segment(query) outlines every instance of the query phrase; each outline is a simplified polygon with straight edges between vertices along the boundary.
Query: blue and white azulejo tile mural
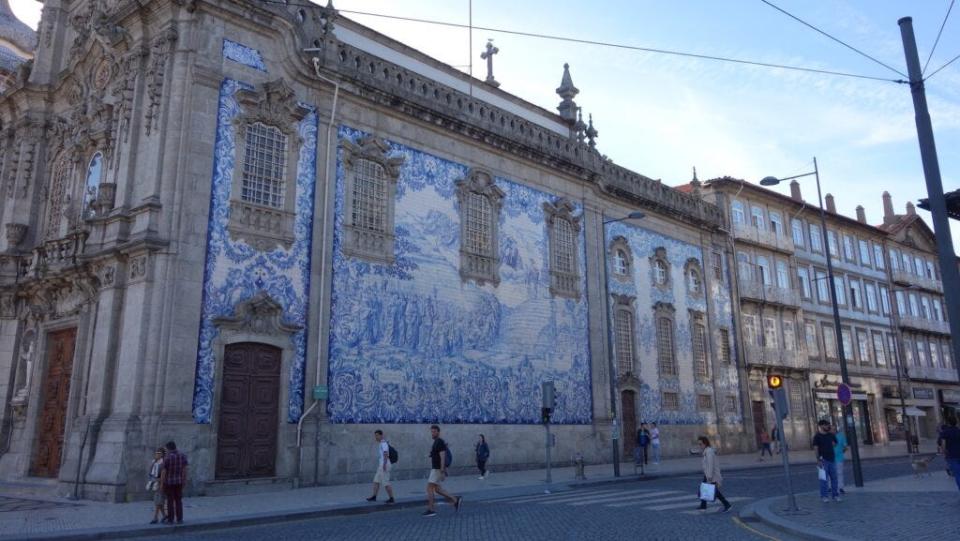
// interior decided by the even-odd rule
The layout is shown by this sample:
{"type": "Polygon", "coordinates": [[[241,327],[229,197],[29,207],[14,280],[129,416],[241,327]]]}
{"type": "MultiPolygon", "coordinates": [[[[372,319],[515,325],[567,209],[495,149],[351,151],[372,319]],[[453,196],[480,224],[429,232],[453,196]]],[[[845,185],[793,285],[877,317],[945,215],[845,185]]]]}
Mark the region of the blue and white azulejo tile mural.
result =
{"type": "MultiPolygon", "coordinates": [[[[390,154],[404,158],[395,196],[395,263],[386,265],[344,255],[341,248],[344,232],[345,174],[342,149],[338,152],[327,406],[332,423],[395,422],[539,423],[541,382],[554,381],[559,395],[554,422],[570,424],[591,423],[592,405],[587,305],[583,295],[577,300],[550,296],[548,231],[542,203],[555,201],[554,196],[499,177],[494,181],[505,194],[499,222],[500,282],[497,286],[463,282],[459,274],[460,216],[455,192],[456,182],[467,175],[469,167],[391,142],[390,154]]],[[[584,232],[579,233],[580,292],[586,290],[584,232]]],[[[349,127],[340,127],[339,140],[358,141],[363,134],[349,127]]],[[[575,216],[583,211],[576,203],[575,216]]]]}
{"type": "Polygon", "coordinates": [[[227,231],[233,175],[237,174],[234,120],[242,111],[235,97],[238,90],[251,87],[241,82],[228,79],[222,83],[220,91],[203,289],[203,296],[193,404],[193,416],[196,423],[209,423],[215,395],[214,383],[215,363],[213,344],[219,331],[213,322],[214,318],[233,315],[236,306],[263,291],[283,307],[282,317],[285,323],[302,327],[291,337],[294,354],[287,379],[289,385],[288,422],[297,422],[303,407],[305,357],[307,340],[307,324],[316,163],[316,149],[318,118],[316,112],[311,110],[298,124],[297,129],[301,142],[298,149],[295,194],[294,241],[289,248],[276,247],[266,251],[258,251],[241,239],[231,238],[227,231]]]}
{"type": "MultiPolygon", "coordinates": [[[[711,348],[710,343],[719,344],[718,329],[725,329],[734,337],[731,299],[727,281],[719,282],[706,274],[712,267],[704,265],[703,248],[626,222],[615,222],[607,226],[605,236],[607,249],[619,238],[626,242],[630,258],[628,276],[622,279],[616,277],[613,257],[607,258],[610,295],[630,296],[635,317],[635,350],[636,374],[641,379],[639,420],[662,424],[691,425],[708,424],[719,421],[730,422],[740,418],[739,411],[725,411],[728,398],[737,396],[738,380],[734,363],[716,363],[717,348],[711,348]],[[655,307],[659,302],[672,307],[674,347],[677,370],[677,376],[662,376],[659,372],[656,332],[655,307]],[[711,368],[709,381],[697,381],[694,376],[692,338],[691,311],[702,313],[709,321],[708,330],[714,337],[707,342],[708,358],[711,368]],[[668,263],[668,287],[654,287],[653,258],[658,248],[662,248],[668,263]],[[685,270],[689,262],[695,262],[702,280],[706,280],[705,294],[690,294],[685,270]],[[667,410],[662,407],[661,395],[663,391],[679,393],[679,410],[667,410]],[[701,411],[697,404],[697,394],[711,394],[714,406],[709,412],[701,411]],[[707,295],[714,302],[708,307],[707,295]]],[[[612,299],[608,305],[612,322],[616,308],[612,299]]],[[[735,344],[731,338],[731,358],[736,357],[735,344]]]]}
{"type": "Polygon", "coordinates": [[[234,41],[224,38],[222,48],[222,54],[224,58],[263,72],[268,72],[260,52],[257,50],[234,41]]]}

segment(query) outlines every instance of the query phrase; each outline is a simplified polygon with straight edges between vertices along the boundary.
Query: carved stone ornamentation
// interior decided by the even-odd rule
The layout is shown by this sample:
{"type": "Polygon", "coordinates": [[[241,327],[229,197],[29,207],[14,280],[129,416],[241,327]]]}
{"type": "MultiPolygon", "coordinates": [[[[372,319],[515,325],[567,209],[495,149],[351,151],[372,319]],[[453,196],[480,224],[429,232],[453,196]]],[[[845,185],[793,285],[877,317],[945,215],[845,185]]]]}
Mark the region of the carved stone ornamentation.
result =
{"type": "Polygon", "coordinates": [[[25,239],[28,228],[27,224],[15,223],[7,223],[5,226],[6,237],[8,248],[13,248],[21,244],[25,239]]]}
{"type": "Polygon", "coordinates": [[[150,55],[146,73],[147,83],[147,97],[148,101],[145,116],[145,132],[148,137],[158,127],[163,93],[164,79],[174,45],[179,36],[177,29],[171,26],[162,32],[155,38],[150,47],[150,55]]]}
{"type": "Polygon", "coordinates": [[[273,299],[264,291],[260,291],[250,299],[237,305],[233,316],[214,318],[213,323],[222,330],[263,335],[290,335],[301,330],[302,326],[285,323],[282,318],[283,308],[278,302],[273,299]]]}
{"type": "Polygon", "coordinates": [[[390,155],[390,147],[384,140],[371,136],[364,136],[355,144],[347,140],[343,141],[344,161],[350,188],[346,192],[346,208],[353,209],[357,204],[354,187],[362,170],[373,171],[375,176],[382,175],[382,193],[374,194],[374,199],[382,199],[384,208],[373,211],[380,214],[380,227],[356,223],[351,212],[346,213],[348,221],[344,224],[346,235],[343,250],[345,254],[382,263],[393,264],[395,257],[394,249],[395,239],[394,203],[396,196],[396,186],[404,158],[390,155]]]}
{"type": "Polygon", "coordinates": [[[148,255],[142,255],[135,257],[131,257],[128,262],[128,276],[131,281],[136,281],[143,280],[146,276],[148,268],[148,255]]]}
{"type": "Polygon", "coordinates": [[[96,216],[104,216],[115,206],[116,184],[114,183],[99,183],[96,198],[93,204],[93,208],[95,212],[96,216]]]}
{"type": "Polygon", "coordinates": [[[496,184],[491,173],[481,169],[471,169],[466,178],[457,182],[456,194],[462,215],[461,219],[460,276],[463,281],[473,280],[482,285],[487,282],[496,286],[500,283],[499,267],[500,263],[498,233],[500,212],[505,194],[496,184]],[[466,213],[475,211],[478,216],[485,216],[489,221],[486,231],[474,232],[468,231],[466,213]]]}

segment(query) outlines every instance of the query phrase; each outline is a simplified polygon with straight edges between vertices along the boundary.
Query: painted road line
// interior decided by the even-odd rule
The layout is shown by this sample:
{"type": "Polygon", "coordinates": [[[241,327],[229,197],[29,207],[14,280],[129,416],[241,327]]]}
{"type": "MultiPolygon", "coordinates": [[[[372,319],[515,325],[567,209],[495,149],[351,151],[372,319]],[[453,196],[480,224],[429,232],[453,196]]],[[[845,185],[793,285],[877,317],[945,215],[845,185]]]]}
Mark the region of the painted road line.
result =
{"type": "Polygon", "coordinates": [[[580,496],[586,495],[617,492],[619,490],[608,489],[603,490],[582,491],[566,491],[549,494],[543,494],[529,495],[501,498],[499,499],[485,500],[486,502],[509,503],[520,503],[541,500],[546,498],[569,497],[575,493],[582,495],[580,496]]]}
{"type": "Polygon", "coordinates": [[[623,501],[629,501],[649,499],[655,499],[664,496],[680,494],[678,491],[666,491],[654,492],[643,494],[636,494],[632,491],[618,495],[609,495],[596,497],[586,501],[572,503],[569,505],[576,506],[603,503],[618,503],[618,500],[623,501]]]}
{"type": "MultiPolygon", "coordinates": [[[[673,502],[683,500],[690,502],[696,502],[698,501],[695,494],[685,494],[680,496],[660,498],[659,502],[673,502]]],[[[615,508],[648,504],[655,502],[643,501],[639,501],[616,503],[606,505],[606,507],[610,507],[615,508]]]]}

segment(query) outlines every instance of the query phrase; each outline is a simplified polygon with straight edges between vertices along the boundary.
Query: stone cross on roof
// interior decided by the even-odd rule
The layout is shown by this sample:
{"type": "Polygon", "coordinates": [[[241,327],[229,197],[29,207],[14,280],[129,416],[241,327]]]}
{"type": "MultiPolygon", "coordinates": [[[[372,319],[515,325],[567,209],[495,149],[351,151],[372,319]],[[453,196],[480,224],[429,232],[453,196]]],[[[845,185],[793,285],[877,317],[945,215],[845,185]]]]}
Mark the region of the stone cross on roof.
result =
{"type": "Polygon", "coordinates": [[[493,39],[489,39],[487,43],[485,52],[481,53],[481,59],[485,59],[487,62],[487,76],[485,80],[486,83],[494,87],[499,87],[500,83],[496,81],[493,75],[493,56],[499,52],[499,49],[492,44],[493,39]]]}

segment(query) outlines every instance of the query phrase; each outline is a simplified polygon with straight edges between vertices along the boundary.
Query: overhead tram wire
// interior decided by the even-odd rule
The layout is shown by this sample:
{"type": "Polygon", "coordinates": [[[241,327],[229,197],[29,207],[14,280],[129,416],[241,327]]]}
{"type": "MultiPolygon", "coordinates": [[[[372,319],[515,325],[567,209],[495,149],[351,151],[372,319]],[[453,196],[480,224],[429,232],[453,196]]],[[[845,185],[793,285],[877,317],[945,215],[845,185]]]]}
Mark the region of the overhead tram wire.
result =
{"type": "MultiPolygon", "coordinates": [[[[582,44],[592,45],[659,54],[669,55],[770,68],[879,81],[906,84],[907,80],[864,75],[844,72],[763,62],[654,48],[574,38],[480,26],[472,26],[473,29],[505,34],[582,44]]],[[[337,10],[342,13],[437,25],[458,28],[470,29],[471,25],[417,18],[383,14],[352,10],[337,10]]],[[[260,0],[266,3],[271,3],[289,6],[318,7],[319,4],[287,2],[283,0],[260,0]]]]}
{"type": "Polygon", "coordinates": [[[933,55],[939,42],[941,36],[946,23],[949,17],[955,2],[955,0],[951,0],[951,2],[946,13],[939,30],[933,46],[925,63],[921,71],[921,75],[925,74],[926,70],[933,55]]]}
{"type": "Polygon", "coordinates": [[[928,76],[924,77],[923,81],[927,81],[937,73],[959,59],[960,59],[960,55],[957,55],[939,68],[938,68],[928,76]]]}
{"type": "Polygon", "coordinates": [[[774,9],[828,38],[890,70],[904,77],[908,77],[907,75],[870,55],[854,47],[796,16],[774,4],[768,0],[759,0],[774,9]]]}

